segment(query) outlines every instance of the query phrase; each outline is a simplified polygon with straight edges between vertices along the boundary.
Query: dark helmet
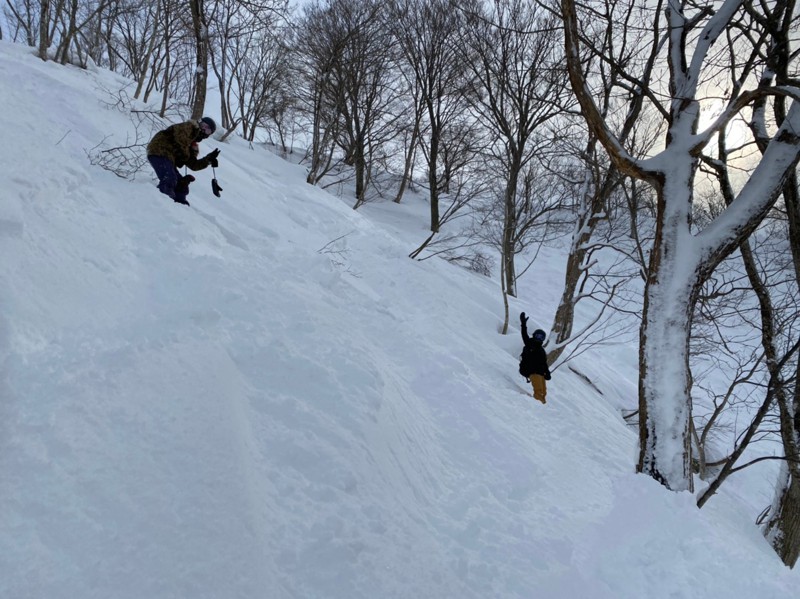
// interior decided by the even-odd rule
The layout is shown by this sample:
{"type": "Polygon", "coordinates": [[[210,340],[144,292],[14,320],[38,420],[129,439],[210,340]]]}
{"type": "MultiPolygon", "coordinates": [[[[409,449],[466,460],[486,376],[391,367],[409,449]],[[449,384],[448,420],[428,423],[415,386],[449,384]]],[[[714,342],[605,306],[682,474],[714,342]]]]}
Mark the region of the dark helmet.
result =
{"type": "Polygon", "coordinates": [[[533,332],[532,338],[537,341],[541,342],[545,342],[544,341],[546,337],[546,333],[543,330],[539,329],[538,329],[533,332]]]}
{"type": "Polygon", "coordinates": [[[210,135],[214,133],[217,127],[215,122],[212,118],[205,116],[207,117],[202,117],[199,121],[200,125],[204,124],[210,129],[210,133],[207,134],[210,135]]]}

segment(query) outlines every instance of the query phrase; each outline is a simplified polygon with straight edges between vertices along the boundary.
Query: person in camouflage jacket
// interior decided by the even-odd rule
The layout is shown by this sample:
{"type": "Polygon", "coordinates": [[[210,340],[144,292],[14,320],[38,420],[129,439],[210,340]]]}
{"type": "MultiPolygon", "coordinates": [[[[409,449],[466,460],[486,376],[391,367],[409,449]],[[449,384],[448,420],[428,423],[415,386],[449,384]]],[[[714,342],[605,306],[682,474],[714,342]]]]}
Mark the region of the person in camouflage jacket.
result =
{"type": "Polygon", "coordinates": [[[216,149],[202,158],[198,158],[199,150],[199,142],[209,137],[216,130],[216,123],[209,117],[204,117],[198,121],[192,120],[170,126],[156,133],[147,146],[147,156],[159,180],[158,189],[178,203],[188,205],[187,196],[189,192],[189,184],[196,179],[191,175],[181,176],[178,169],[186,166],[194,171],[203,170],[210,165],[215,168],[218,166],[218,157],[220,150],[216,149]]]}

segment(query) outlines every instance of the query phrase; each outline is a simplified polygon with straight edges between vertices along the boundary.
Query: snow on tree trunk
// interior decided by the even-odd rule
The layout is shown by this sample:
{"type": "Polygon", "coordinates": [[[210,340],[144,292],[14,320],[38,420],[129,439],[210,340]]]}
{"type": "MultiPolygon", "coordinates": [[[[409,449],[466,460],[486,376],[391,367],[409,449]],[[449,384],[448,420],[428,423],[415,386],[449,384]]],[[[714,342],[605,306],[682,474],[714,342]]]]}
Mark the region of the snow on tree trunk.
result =
{"type": "MultiPolygon", "coordinates": [[[[659,57],[660,34],[668,34],[668,50],[664,60],[669,69],[669,103],[661,108],[669,126],[664,149],[653,157],[637,160],[626,151],[598,109],[584,73],[575,1],[561,0],[567,61],[572,87],[588,125],[622,173],[649,182],[658,192],[657,228],[648,271],[640,340],[640,453],[637,470],[653,477],[673,491],[692,490],[690,442],[691,384],[688,356],[692,309],[698,289],[720,263],[755,229],[775,202],[787,174],[796,166],[800,149],[800,108],[795,100],[784,122],[770,141],[762,159],[732,204],[700,233],[692,236],[691,215],[697,158],[713,136],[739,112],[764,93],[784,93],[800,98],[797,87],[746,92],[737,87],[722,114],[708,127],[698,134],[700,85],[706,64],[720,55],[709,55],[715,41],[729,29],[738,26],[733,21],[742,4],[741,0],[724,0],[714,12],[699,11],[694,17],[683,14],[693,6],[667,2],[661,23],[658,13],[654,18],[653,57],[659,57]]],[[[649,80],[643,80],[634,92],[652,94],[649,80]]],[[[623,73],[626,67],[624,61],[615,64],[613,55],[608,62],[623,73]]],[[[651,74],[664,67],[653,63],[651,74]]]]}
{"type": "MultiPolygon", "coordinates": [[[[640,453],[637,471],[648,474],[673,491],[692,490],[690,471],[690,432],[691,402],[688,357],[688,336],[682,333],[683,328],[690,326],[691,304],[687,296],[691,291],[691,283],[685,280],[682,284],[673,279],[666,285],[649,285],[641,334],[640,361],[640,453]]],[[[669,268],[660,274],[666,280],[670,280],[669,268]]]]}
{"type": "Polygon", "coordinates": [[[679,491],[692,489],[691,475],[690,432],[691,404],[689,358],[689,334],[696,290],[699,286],[697,271],[698,253],[689,227],[692,201],[692,182],[696,165],[695,158],[675,152],[670,160],[671,168],[664,180],[663,188],[659,190],[657,228],[651,256],[640,336],[640,453],[637,471],[648,474],[672,490],[679,491]]]}

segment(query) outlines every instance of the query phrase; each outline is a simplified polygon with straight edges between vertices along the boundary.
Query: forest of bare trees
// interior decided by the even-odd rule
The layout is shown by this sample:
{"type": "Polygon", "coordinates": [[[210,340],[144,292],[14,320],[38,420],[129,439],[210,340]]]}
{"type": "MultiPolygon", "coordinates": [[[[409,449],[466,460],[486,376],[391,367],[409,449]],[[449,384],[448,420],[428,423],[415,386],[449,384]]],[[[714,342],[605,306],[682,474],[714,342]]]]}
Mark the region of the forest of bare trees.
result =
{"type": "Polygon", "coordinates": [[[618,339],[622,322],[638,321],[639,391],[629,420],[639,425],[638,470],[674,491],[696,491],[702,508],[732,474],[768,460],[781,462],[772,501],[758,520],[764,535],[789,567],[800,558],[800,361],[800,194],[796,172],[800,151],[800,90],[797,47],[798,11],[795,1],[587,0],[313,0],[296,7],[284,0],[3,0],[0,38],[29,46],[41,59],[80,68],[108,68],[132,81],[118,96],[154,123],[219,114],[220,138],[235,134],[249,142],[268,142],[282,155],[294,154],[305,165],[308,184],[353,190],[352,207],[375,201],[404,202],[409,189],[425,199],[431,214],[411,259],[439,256],[497,278],[503,307],[502,334],[509,331],[511,299],[541,245],[556,244],[564,250],[563,292],[552,319],[547,349],[553,371],[583,351],[618,339]]]}

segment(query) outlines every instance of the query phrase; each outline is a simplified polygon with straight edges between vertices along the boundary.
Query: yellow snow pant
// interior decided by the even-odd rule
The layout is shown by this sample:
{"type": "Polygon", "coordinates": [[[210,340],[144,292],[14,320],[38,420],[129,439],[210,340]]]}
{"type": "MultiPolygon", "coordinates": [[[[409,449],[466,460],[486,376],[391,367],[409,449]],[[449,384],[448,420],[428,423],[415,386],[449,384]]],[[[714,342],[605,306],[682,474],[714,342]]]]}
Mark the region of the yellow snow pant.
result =
{"type": "Polygon", "coordinates": [[[543,403],[546,403],[546,383],[545,378],[541,375],[535,374],[531,374],[529,379],[532,384],[533,390],[533,394],[534,398],[543,403]]]}

